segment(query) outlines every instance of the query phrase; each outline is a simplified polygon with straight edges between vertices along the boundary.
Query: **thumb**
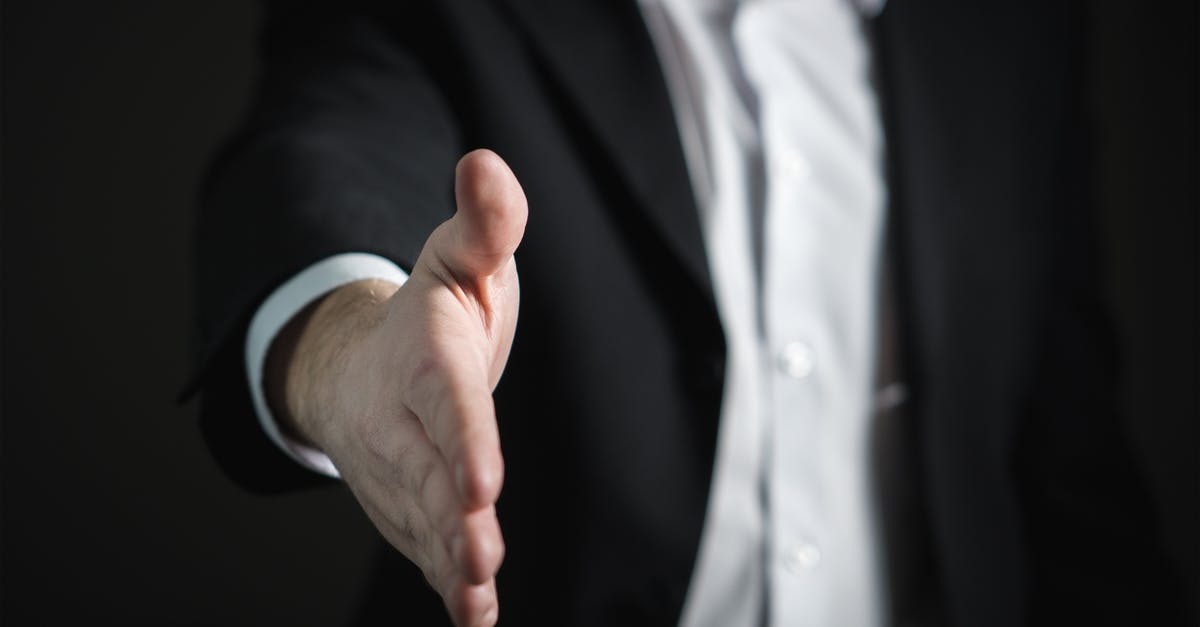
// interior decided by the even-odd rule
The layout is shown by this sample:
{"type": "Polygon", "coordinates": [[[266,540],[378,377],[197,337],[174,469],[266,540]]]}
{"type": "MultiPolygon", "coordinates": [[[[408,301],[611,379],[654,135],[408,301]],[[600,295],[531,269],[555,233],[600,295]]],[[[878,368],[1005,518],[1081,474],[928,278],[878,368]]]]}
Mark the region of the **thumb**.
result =
{"type": "Polygon", "coordinates": [[[496,273],[506,265],[522,239],[528,214],[526,198],[515,176],[504,161],[492,151],[480,148],[461,157],[456,168],[455,189],[457,212],[450,221],[447,236],[439,242],[439,255],[459,279],[481,279],[496,273]]]}

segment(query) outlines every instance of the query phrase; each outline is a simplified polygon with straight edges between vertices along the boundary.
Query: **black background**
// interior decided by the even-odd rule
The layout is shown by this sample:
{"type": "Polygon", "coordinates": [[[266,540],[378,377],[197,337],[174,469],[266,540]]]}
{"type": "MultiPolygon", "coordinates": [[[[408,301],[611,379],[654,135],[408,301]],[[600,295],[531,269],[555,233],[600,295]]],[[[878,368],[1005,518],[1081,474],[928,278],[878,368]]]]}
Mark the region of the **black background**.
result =
{"type": "MultiPolygon", "coordinates": [[[[200,443],[192,407],[173,403],[189,373],[193,299],[191,242],[196,184],[207,160],[242,112],[254,77],[255,4],[229,0],[68,2],[40,0],[1,4],[3,94],[0,196],[2,263],[2,413],[0,417],[2,496],[0,618],[6,624],[72,624],[85,619],[106,624],[334,624],[353,606],[373,537],[368,524],[341,487],[276,497],[246,495],[224,480],[200,443]]],[[[1194,3],[1126,3],[1114,0],[1090,4],[1098,212],[1104,228],[1110,294],[1126,359],[1123,392],[1130,432],[1151,482],[1167,545],[1197,602],[1200,516],[1197,341],[1197,144],[1197,11],[1194,3]]]]}

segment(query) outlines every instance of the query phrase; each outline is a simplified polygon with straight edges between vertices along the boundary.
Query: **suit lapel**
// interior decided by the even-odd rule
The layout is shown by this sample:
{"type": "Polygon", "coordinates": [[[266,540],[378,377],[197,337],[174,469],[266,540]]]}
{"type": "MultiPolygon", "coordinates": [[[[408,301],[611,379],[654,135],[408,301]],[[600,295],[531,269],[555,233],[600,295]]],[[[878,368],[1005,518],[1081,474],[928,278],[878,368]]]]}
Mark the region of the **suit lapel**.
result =
{"type": "Polygon", "coordinates": [[[635,3],[611,1],[589,2],[570,2],[562,0],[503,0],[527,35],[534,50],[577,111],[618,174],[632,191],[654,232],[698,288],[711,300],[711,287],[698,214],[668,94],[650,37],[635,3]]]}

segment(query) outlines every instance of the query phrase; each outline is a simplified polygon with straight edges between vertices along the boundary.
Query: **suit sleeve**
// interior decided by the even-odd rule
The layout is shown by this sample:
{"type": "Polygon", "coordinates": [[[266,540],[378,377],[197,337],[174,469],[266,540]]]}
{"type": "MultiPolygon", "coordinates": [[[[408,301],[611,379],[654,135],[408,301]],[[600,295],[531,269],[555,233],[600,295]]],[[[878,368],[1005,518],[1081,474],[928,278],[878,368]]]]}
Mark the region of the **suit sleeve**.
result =
{"type": "Polygon", "coordinates": [[[452,213],[453,169],[461,149],[457,125],[444,97],[422,61],[411,33],[421,31],[379,8],[342,3],[268,3],[261,45],[262,68],[256,95],[243,126],[217,158],[202,188],[198,226],[198,374],[191,387],[201,394],[200,427],[215,458],[231,479],[254,491],[278,491],[323,480],[292,462],[267,439],[255,418],[245,373],[244,348],[249,320],[265,298],[285,280],[318,261],[345,252],[371,253],[410,270],[429,232],[452,213]]]}

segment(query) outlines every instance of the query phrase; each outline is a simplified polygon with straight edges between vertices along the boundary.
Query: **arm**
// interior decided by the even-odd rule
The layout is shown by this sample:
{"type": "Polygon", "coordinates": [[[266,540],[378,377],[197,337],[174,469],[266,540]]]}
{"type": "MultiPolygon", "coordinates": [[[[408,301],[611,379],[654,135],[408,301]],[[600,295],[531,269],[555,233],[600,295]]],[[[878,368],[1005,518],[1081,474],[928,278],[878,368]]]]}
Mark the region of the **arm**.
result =
{"type": "Polygon", "coordinates": [[[339,288],[295,317],[274,341],[267,362],[265,382],[270,402],[284,429],[303,442],[327,453],[383,537],[420,567],[459,625],[492,624],[497,612],[494,576],[504,552],[494,507],[504,473],[491,395],[503,369],[515,328],[519,290],[512,254],[523,232],[526,212],[523,193],[503,162],[487,151],[476,151],[460,162],[457,187],[460,212],[434,232],[404,287],[380,280],[359,281],[339,288]]]}
{"type": "Polygon", "coordinates": [[[261,76],[252,106],[241,129],[217,157],[202,188],[197,233],[198,376],[191,387],[201,390],[200,425],[214,458],[231,479],[254,492],[277,492],[325,481],[282,454],[258,426],[246,376],[245,351],[251,317],[272,291],[292,276],[324,259],[352,251],[376,255],[410,271],[429,233],[451,215],[454,165],[463,152],[457,122],[440,90],[422,68],[409,35],[391,24],[394,18],[374,15],[358,3],[319,3],[269,4],[263,27],[261,76]]]}
{"type": "Polygon", "coordinates": [[[502,367],[516,312],[516,275],[510,259],[522,230],[500,229],[500,248],[494,247],[492,225],[524,223],[524,198],[506,166],[491,154],[478,154],[463,161],[458,195],[464,213],[440,226],[455,203],[447,194],[461,149],[455,120],[435,83],[426,75],[402,27],[361,9],[308,4],[269,13],[265,29],[263,78],[246,126],[221,156],[205,187],[199,220],[202,426],[215,456],[229,474],[252,489],[277,490],[321,479],[280,454],[255,423],[243,351],[251,315],[281,280],[324,258],[354,250],[375,254],[413,271],[405,287],[384,299],[386,285],[348,285],[333,292],[304,312],[270,348],[266,373],[267,389],[284,428],[327,454],[385,537],[423,570],[459,624],[477,624],[497,609],[492,580],[503,546],[492,508],[502,471],[490,394],[502,367]],[[459,321],[440,336],[463,342],[440,342],[430,325],[459,321]],[[492,294],[498,285],[511,301],[492,294]],[[463,252],[482,244],[478,255],[463,252]]]}

